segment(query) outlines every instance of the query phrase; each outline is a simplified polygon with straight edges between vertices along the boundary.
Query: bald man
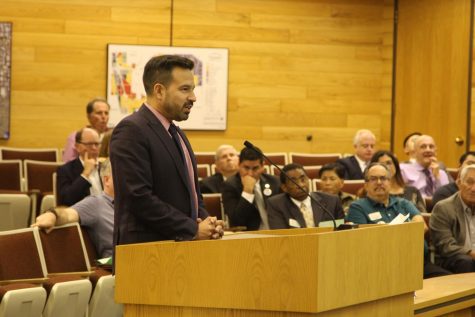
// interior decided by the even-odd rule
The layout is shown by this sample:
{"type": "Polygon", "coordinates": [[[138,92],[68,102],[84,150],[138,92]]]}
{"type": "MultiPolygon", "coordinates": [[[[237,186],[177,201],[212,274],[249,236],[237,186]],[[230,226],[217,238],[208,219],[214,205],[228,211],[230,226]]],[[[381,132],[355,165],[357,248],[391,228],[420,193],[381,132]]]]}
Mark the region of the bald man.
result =
{"type": "Polygon", "coordinates": [[[99,136],[96,130],[89,128],[84,128],[76,133],[75,142],[76,151],[79,153],[79,157],[59,167],[57,171],[57,195],[58,205],[71,206],[91,194],[100,194],[103,190],[98,170],[98,157],[100,145],[99,136]]]}
{"type": "Polygon", "coordinates": [[[405,163],[400,165],[403,178],[406,184],[417,188],[421,193],[423,197],[432,197],[435,191],[439,188],[449,183],[449,178],[446,172],[442,170],[436,156],[436,152],[437,148],[434,139],[428,135],[420,135],[414,142],[414,151],[415,163],[405,163]]]}
{"type": "Polygon", "coordinates": [[[239,158],[238,154],[236,150],[233,146],[229,145],[222,145],[217,149],[215,157],[216,173],[211,176],[207,177],[203,179],[199,182],[200,186],[201,193],[221,193],[222,185],[226,179],[236,174],[239,168],[239,158]]]}
{"type": "Polygon", "coordinates": [[[353,142],[353,146],[355,150],[354,155],[340,159],[337,162],[343,166],[345,170],[344,179],[349,180],[356,180],[364,178],[363,173],[366,167],[374,154],[376,141],[375,135],[371,131],[366,129],[362,129],[357,131],[354,137],[353,142]]]}

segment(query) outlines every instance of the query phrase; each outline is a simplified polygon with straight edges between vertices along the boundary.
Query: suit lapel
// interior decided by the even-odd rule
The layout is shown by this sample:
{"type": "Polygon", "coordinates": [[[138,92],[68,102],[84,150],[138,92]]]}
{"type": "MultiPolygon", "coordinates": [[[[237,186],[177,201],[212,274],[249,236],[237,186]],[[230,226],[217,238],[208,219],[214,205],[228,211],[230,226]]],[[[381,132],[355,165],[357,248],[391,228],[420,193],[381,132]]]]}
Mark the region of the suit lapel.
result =
{"type": "Polygon", "coordinates": [[[361,168],[358,161],[357,160],[355,156],[351,156],[350,159],[351,159],[355,169],[356,172],[357,170],[357,175],[354,175],[359,178],[363,178],[363,171],[362,173],[361,168]]]}
{"type": "Polygon", "coordinates": [[[288,194],[286,194],[286,209],[289,211],[290,215],[289,219],[292,218],[296,220],[299,224],[301,228],[305,228],[306,224],[303,216],[301,211],[300,210],[293,202],[288,194]]]}
{"type": "Polygon", "coordinates": [[[190,190],[188,183],[189,183],[186,177],[182,159],[174,142],[168,132],[161,123],[149,109],[143,104],[139,111],[146,119],[151,129],[158,137],[171,157],[177,170],[187,189],[190,190]]]}
{"type": "Polygon", "coordinates": [[[192,165],[193,171],[194,176],[193,174],[194,185],[198,194],[199,191],[199,186],[198,181],[197,183],[198,177],[196,167],[196,161],[191,145],[188,140],[181,128],[177,127],[177,130],[180,136],[184,142],[190,157],[192,165]]]}
{"type": "Polygon", "coordinates": [[[456,206],[455,210],[457,219],[460,225],[460,229],[459,227],[461,237],[463,241],[465,241],[467,232],[466,231],[466,221],[464,213],[465,213],[463,206],[460,200],[460,194],[456,194],[458,195],[454,197],[456,205],[456,206]]]}
{"type": "MultiPolygon", "coordinates": [[[[312,199],[311,202],[314,219],[315,226],[318,226],[319,222],[322,220],[323,212],[320,205],[312,199]]],[[[311,193],[312,198],[313,198],[319,202],[323,205],[324,203],[320,197],[314,193],[311,193]]]]}

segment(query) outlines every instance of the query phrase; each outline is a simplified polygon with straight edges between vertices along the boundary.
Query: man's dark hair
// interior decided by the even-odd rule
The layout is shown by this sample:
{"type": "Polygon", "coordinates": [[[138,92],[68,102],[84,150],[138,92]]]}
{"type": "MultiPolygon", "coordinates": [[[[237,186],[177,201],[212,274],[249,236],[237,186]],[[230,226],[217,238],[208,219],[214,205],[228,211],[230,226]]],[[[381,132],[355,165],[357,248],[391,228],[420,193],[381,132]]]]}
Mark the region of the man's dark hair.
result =
{"type": "Polygon", "coordinates": [[[463,164],[467,157],[468,156],[470,155],[475,156],[475,151],[469,151],[465,152],[460,158],[459,161],[460,167],[463,164]]]}
{"type": "Polygon", "coordinates": [[[280,174],[280,178],[281,184],[285,184],[288,179],[284,174],[285,173],[286,173],[293,170],[299,169],[303,170],[306,176],[306,172],[304,168],[301,164],[295,163],[289,163],[282,168],[283,173],[280,174]]]}
{"type": "Polygon", "coordinates": [[[106,100],[102,98],[95,98],[93,99],[87,103],[86,109],[87,115],[90,115],[94,110],[94,104],[97,102],[103,102],[107,104],[110,111],[110,106],[106,100]]]}
{"type": "Polygon", "coordinates": [[[334,171],[340,179],[344,179],[345,172],[345,168],[339,163],[335,163],[328,163],[322,166],[322,167],[319,172],[319,178],[321,178],[324,172],[329,171],[334,171]]]}
{"type": "Polygon", "coordinates": [[[403,142],[403,147],[407,146],[406,145],[406,144],[411,137],[415,135],[420,136],[423,134],[419,132],[413,132],[406,136],[403,142]]]}
{"type": "Polygon", "coordinates": [[[159,56],[156,56],[150,59],[144,67],[143,80],[144,87],[147,95],[151,95],[153,92],[153,88],[155,84],[159,83],[167,87],[172,80],[172,72],[174,68],[180,68],[192,70],[194,66],[194,62],[188,58],[176,55],[163,55],[159,56]]]}
{"type": "MultiPolygon", "coordinates": [[[[241,150],[239,158],[239,162],[241,163],[246,160],[252,161],[259,160],[262,165],[263,161],[263,157],[262,154],[258,153],[252,149],[246,147],[241,150]]],[[[253,147],[259,151],[261,151],[259,148],[255,147],[253,147]]]]}
{"type": "Polygon", "coordinates": [[[405,187],[405,183],[403,177],[402,178],[402,173],[400,169],[400,164],[398,160],[395,155],[391,152],[386,150],[380,150],[373,154],[373,155],[370,161],[372,163],[377,163],[381,157],[385,156],[385,155],[389,157],[394,165],[395,171],[394,177],[396,182],[399,186],[404,188],[405,187]]]}

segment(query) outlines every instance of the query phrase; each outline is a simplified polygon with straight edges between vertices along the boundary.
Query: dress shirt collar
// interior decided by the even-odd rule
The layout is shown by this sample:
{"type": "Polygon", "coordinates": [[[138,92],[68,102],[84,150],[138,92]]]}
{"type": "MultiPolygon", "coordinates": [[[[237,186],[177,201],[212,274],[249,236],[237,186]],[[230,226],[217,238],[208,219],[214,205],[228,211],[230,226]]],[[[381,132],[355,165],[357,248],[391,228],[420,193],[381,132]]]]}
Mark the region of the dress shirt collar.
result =
{"type": "Polygon", "coordinates": [[[168,133],[169,133],[168,131],[171,124],[171,122],[166,118],[158,111],[151,106],[146,103],[143,104],[155,115],[155,116],[160,122],[168,133]]]}
{"type": "Polygon", "coordinates": [[[368,197],[366,197],[371,205],[374,207],[379,207],[383,206],[385,208],[389,208],[393,206],[397,201],[397,198],[394,197],[390,195],[389,197],[389,201],[387,206],[386,206],[382,203],[374,200],[368,197]]]}
{"type": "Polygon", "coordinates": [[[470,217],[475,215],[475,205],[473,208],[467,205],[463,200],[459,193],[459,198],[462,204],[464,212],[470,217]]]}
{"type": "Polygon", "coordinates": [[[355,154],[354,156],[358,163],[362,172],[364,172],[365,169],[367,165],[367,162],[366,162],[361,159],[355,154]]]}
{"type": "Polygon", "coordinates": [[[312,210],[311,204],[311,200],[308,196],[302,201],[297,200],[289,196],[289,197],[294,204],[300,209],[302,202],[306,206],[308,210],[312,210]]]}
{"type": "Polygon", "coordinates": [[[416,166],[417,170],[422,171],[426,169],[428,169],[431,173],[432,174],[431,170],[427,167],[425,167],[420,164],[416,161],[412,164],[414,164],[416,166]]]}

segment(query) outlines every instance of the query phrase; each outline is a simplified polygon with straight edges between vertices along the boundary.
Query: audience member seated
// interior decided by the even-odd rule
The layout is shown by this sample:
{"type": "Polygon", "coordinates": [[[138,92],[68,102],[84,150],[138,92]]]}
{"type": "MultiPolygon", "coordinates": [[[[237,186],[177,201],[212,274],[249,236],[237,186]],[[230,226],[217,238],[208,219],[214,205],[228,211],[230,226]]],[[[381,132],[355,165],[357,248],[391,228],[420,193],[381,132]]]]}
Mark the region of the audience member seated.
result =
{"type": "MultiPolygon", "coordinates": [[[[89,123],[88,127],[96,130],[99,135],[99,139],[102,140],[103,134],[109,130],[108,126],[110,106],[105,99],[95,98],[88,103],[86,107],[87,118],[89,123]]],[[[63,154],[63,160],[65,163],[75,159],[79,156],[75,146],[75,138],[76,132],[73,132],[68,136],[65,148],[63,154]]]]}
{"type": "Polygon", "coordinates": [[[353,142],[353,145],[355,150],[355,154],[349,157],[346,157],[338,160],[337,163],[340,163],[345,169],[345,173],[344,180],[354,180],[363,179],[363,173],[372,156],[373,155],[376,141],[376,139],[374,135],[371,131],[363,129],[356,132],[353,142]]]}
{"type": "Polygon", "coordinates": [[[375,153],[370,161],[373,163],[375,162],[385,164],[388,168],[390,172],[390,186],[389,191],[390,195],[396,196],[407,199],[413,203],[420,212],[427,212],[424,200],[421,194],[418,189],[412,186],[406,186],[402,177],[398,160],[391,152],[382,150],[375,153]]]}
{"type": "Polygon", "coordinates": [[[79,157],[59,167],[57,171],[57,196],[58,205],[70,206],[81,200],[91,194],[100,194],[102,191],[102,186],[98,170],[98,156],[100,143],[98,134],[94,129],[88,128],[84,128],[76,133],[76,148],[79,154],[79,157]]]}
{"type": "Polygon", "coordinates": [[[407,160],[401,163],[413,163],[417,160],[415,158],[414,145],[415,139],[416,139],[423,134],[419,132],[413,132],[406,136],[403,142],[404,152],[407,156],[407,160]]]}
{"type": "Polygon", "coordinates": [[[283,171],[304,190],[301,189],[290,180],[282,173],[280,174],[281,188],[284,193],[278,194],[268,199],[267,204],[267,210],[270,229],[281,229],[296,228],[317,227],[321,221],[331,221],[332,219],[324,210],[324,208],[333,215],[334,219],[343,219],[344,215],[341,203],[337,196],[327,194],[319,192],[313,192],[310,194],[314,200],[309,197],[309,179],[302,165],[294,163],[283,166],[283,171]]]}
{"type": "MultiPolygon", "coordinates": [[[[437,189],[434,194],[432,200],[434,207],[436,203],[451,196],[456,193],[459,189],[458,190],[457,182],[452,182],[437,189]]],[[[459,160],[459,173],[464,167],[468,165],[475,164],[475,151],[468,151],[461,156],[459,160]]]]}
{"type": "Polygon", "coordinates": [[[466,165],[462,170],[457,180],[459,191],[448,198],[438,202],[434,207],[430,220],[431,237],[436,250],[436,254],[441,265],[445,268],[455,273],[475,272],[475,165],[466,165]]]}
{"type": "MultiPolygon", "coordinates": [[[[358,224],[368,224],[389,223],[400,214],[408,217],[407,221],[424,222],[424,231],[428,230],[422,216],[413,204],[407,200],[402,198],[390,195],[390,185],[391,173],[385,164],[379,163],[370,163],[365,172],[365,185],[366,197],[353,202],[350,206],[347,221],[358,224]]],[[[450,274],[451,273],[433,264],[429,260],[429,254],[427,245],[424,241],[424,278],[428,278],[438,276],[450,274]]]]}
{"type": "Polygon", "coordinates": [[[344,183],[344,175],[345,171],[342,165],[338,163],[330,163],[323,165],[319,172],[320,182],[320,186],[319,190],[324,193],[338,196],[341,202],[344,213],[347,214],[348,212],[349,206],[356,198],[354,195],[341,191],[343,187],[344,183]]]}
{"type": "Polygon", "coordinates": [[[221,145],[216,152],[215,158],[216,172],[211,176],[205,178],[200,181],[200,187],[201,193],[220,193],[221,191],[223,182],[228,178],[236,174],[238,170],[239,166],[239,160],[238,155],[236,150],[233,146],[229,145],[221,145]]]}
{"type": "Polygon", "coordinates": [[[432,197],[436,189],[449,183],[449,179],[446,172],[440,168],[440,166],[436,157],[436,145],[432,137],[427,135],[421,135],[415,141],[415,155],[416,163],[404,163],[400,165],[403,178],[406,184],[417,188],[421,193],[423,197],[432,197]]]}
{"type": "Polygon", "coordinates": [[[104,186],[104,191],[99,195],[92,195],[85,198],[69,208],[65,208],[59,207],[50,209],[36,218],[36,222],[31,226],[37,226],[47,231],[51,231],[52,227],[74,222],[79,222],[81,226],[85,228],[94,245],[99,256],[103,258],[112,256],[112,243],[114,216],[114,208],[113,204],[114,194],[113,182],[110,163],[107,159],[101,166],[101,175],[104,186]]]}
{"type": "Polygon", "coordinates": [[[248,230],[269,229],[268,217],[266,210],[267,199],[279,192],[280,183],[278,178],[264,173],[263,156],[250,148],[243,148],[240,153],[239,162],[239,172],[235,175],[230,177],[223,183],[222,190],[222,196],[224,211],[228,216],[231,227],[240,226],[245,226],[248,230]]]}

